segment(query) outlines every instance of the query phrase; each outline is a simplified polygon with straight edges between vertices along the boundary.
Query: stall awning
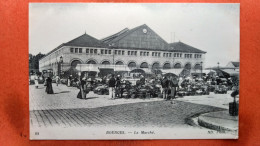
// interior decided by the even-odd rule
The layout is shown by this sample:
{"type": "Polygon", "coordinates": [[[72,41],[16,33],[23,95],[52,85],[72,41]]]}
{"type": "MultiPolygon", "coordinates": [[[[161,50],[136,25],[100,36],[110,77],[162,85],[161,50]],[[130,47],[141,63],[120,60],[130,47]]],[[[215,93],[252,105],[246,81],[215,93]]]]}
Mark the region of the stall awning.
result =
{"type": "Polygon", "coordinates": [[[101,68],[102,69],[111,69],[115,71],[130,71],[129,67],[125,65],[114,65],[98,64],[100,65],[96,64],[78,64],[76,67],[77,70],[80,71],[92,71],[99,72],[101,68]]]}
{"type": "Polygon", "coordinates": [[[183,70],[184,69],[162,69],[162,73],[164,74],[168,73],[172,73],[178,76],[180,75],[183,70]]]}
{"type": "Polygon", "coordinates": [[[227,73],[231,76],[238,76],[239,75],[239,71],[238,70],[230,69],[222,69],[222,71],[227,73]]]}
{"type": "MultiPolygon", "coordinates": [[[[199,69],[195,70],[191,70],[191,73],[196,73],[200,74],[201,72],[201,70],[199,69]]],[[[202,73],[208,74],[210,71],[211,70],[202,70],[202,73]]]]}
{"type": "Polygon", "coordinates": [[[152,74],[152,73],[151,69],[146,68],[142,68],[142,70],[144,70],[146,74],[152,74]]]}
{"type": "Polygon", "coordinates": [[[115,65],[114,67],[114,71],[131,71],[128,66],[124,65],[115,65]]]}
{"type": "Polygon", "coordinates": [[[77,64],[76,69],[79,71],[90,71],[99,72],[98,66],[95,64],[77,64]]]}

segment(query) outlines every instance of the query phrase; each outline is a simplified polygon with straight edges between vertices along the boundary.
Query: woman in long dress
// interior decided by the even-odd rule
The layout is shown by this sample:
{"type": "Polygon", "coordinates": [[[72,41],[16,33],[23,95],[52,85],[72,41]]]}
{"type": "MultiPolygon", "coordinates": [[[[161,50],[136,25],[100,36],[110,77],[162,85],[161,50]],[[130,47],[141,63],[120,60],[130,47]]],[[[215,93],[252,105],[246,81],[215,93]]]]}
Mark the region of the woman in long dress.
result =
{"type": "Polygon", "coordinates": [[[46,90],[45,90],[47,94],[53,94],[54,92],[53,91],[52,84],[52,80],[49,76],[46,81],[46,90]]]}
{"type": "Polygon", "coordinates": [[[38,77],[39,76],[35,75],[34,80],[35,84],[35,88],[38,88],[39,84],[38,81],[38,77]]]}
{"type": "Polygon", "coordinates": [[[85,76],[84,79],[83,77],[79,84],[79,88],[80,90],[77,96],[77,98],[81,99],[85,99],[86,97],[87,92],[86,91],[87,89],[86,88],[87,84],[86,86],[87,83],[86,80],[85,76]]]}

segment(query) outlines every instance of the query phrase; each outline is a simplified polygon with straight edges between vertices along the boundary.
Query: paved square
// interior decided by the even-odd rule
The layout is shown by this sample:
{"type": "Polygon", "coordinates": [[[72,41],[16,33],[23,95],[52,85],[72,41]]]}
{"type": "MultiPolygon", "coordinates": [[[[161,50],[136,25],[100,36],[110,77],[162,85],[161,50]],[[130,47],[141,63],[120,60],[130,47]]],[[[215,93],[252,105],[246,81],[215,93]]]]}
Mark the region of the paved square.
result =
{"type": "Polygon", "coordinates": [[[185,97],[170,101],[165,101],[159,98],[143,99],[122,99],[110,100],[107,95],[97,95],[91,92],[87,96],[86,100],[75,98],[80,89],[63,85],[56,86],[54,83],[53,87],[55,94],[49,95],[45,93],[45,86],[40,85],[39,89],[35,89],[31,84],[30,89],[30,118],[31,126],[36,127],[51,127],[56,126],[67,127],[90,126],[126,126],[135,127],[144,126],[167,127],[185,127],[190,126],[184,121],[188,118],[197,114],[223,110],[227,107],[227,103],[232,100],[228,94],[220,95],[210,94],[212,95],[185,97]]]}

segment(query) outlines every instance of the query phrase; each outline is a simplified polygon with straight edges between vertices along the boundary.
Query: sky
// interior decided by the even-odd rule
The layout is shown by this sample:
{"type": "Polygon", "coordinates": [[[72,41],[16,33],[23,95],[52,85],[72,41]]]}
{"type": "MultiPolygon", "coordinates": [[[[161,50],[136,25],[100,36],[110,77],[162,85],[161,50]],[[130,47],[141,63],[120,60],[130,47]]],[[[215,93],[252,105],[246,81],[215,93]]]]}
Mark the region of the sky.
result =
{"type": "Polygon", "coordinates": [[[231,61],[239,61],[239,46],[240,37],[239,26],[240,8],[239,4],[204,4],[166,3],[162,4],[122,3],[51,3],[30,3],[29,8],[29,53],[34,54],[42,53],[45,54],[63,43],[65,43],[85,33],[86,33],[98,39],[100,39],[120,31],[125,28],[130,29],[143,24],[147,25],[163,38],[168,43],[180,41],[184,43],[207,52],[205,62],[206,67],[216,66],[219,61],[220,66],[224,66],[231,61]]]}

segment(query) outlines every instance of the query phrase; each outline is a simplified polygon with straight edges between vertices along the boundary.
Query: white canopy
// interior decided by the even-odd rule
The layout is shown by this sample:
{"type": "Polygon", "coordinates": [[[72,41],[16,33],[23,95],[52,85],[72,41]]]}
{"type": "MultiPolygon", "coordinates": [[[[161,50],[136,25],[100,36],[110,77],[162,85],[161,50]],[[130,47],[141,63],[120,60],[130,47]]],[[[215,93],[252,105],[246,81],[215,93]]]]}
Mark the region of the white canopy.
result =
{"type": "Polygon", "coordinates": [[[162,69],[162,73],[164,74],[168,73],[172,73],[178,76],[179,74],[180,76],[180,73],[184,70],[182,69],[162,69]]]}
{"type": "Polygon", "coordinates": [[[131,71],[127,65],[114,65],[114,71],[131,71]]]}
{"type": "Polygon", "coordinates": [[[76,69],[79,71],[92,71],[99,72],[98,66],[95,64],[77,64],[76,69]]]}
{"type": "MultiPolygon", "coordinates": [[[[191,70],[191,73],[201,73],[201,70],[199,69],[195,70],[191,70]]],[[[216,72],[213,70],[202,70],[202,74],[203,73],[207,74],[212,71],[216,72]]]]}
{"type": "Polygon", "coordinates": [[[76,67],[77,70],[80,71],[92,71],[99,72],[101,68],[102,69],[113,69],[115,71],[130,71],[129,67],[125,65],[115,65],[99,64],[100,65],[96,64],[78,64],[76,67]]]}
{"type": "Polygon", "coordinates": [[[221,70],[227,73],[231,76],[238,76],[239,74],[239,70],[229,69],[223,69],[221,70]]]}

